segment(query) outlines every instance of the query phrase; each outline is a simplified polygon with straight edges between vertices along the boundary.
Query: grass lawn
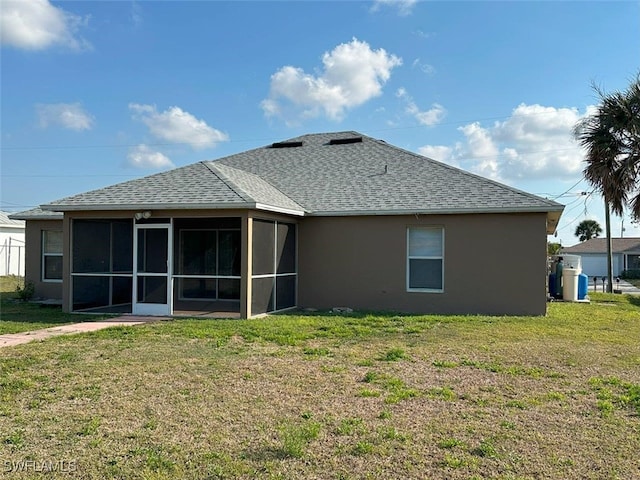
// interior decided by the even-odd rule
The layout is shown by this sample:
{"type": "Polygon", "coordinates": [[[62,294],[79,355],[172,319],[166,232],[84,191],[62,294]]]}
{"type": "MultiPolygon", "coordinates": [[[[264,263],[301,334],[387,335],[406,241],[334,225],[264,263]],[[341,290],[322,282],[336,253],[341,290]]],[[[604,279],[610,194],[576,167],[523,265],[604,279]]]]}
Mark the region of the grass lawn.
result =
{"type": "Polygon", "coordinates": [[[640,479],[640,298],[594,293],[591,304],[551,303],[546,318],[364,315],[283,315],[251,320],[175,320],[130,327],[117,327],[84,335],[56,337],[42,342],[0,349],[0,469],[12,479],[34,478],[40,470],[55,470],[45,478],[202,479],[230,478],[291,479],[640,479]]]}
{"type": "Polygon", "coordinates": [[[105,316],[81,316],[63,313],[61,307],[55,306],[44,306],[26,303],[19,300],[16,291],[17,286],[23,287],[23,279],[15,276],[1,276],[0,281],[0,334],[17,333],[84,321],[91,321],[105,318],[105,316]]]}

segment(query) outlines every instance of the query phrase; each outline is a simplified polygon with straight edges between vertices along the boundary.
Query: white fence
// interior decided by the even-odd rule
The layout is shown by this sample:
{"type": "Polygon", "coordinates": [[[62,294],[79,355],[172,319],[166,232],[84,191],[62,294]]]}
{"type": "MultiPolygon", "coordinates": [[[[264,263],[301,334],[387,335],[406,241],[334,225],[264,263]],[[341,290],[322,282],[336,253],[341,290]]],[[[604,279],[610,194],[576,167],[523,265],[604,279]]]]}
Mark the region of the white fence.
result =
{"type": "Polygon", "coordinates": [[[10,275],[25,276],[25,241],[9,237],[0,245],[0,275],[5,276],[10,275]]]}

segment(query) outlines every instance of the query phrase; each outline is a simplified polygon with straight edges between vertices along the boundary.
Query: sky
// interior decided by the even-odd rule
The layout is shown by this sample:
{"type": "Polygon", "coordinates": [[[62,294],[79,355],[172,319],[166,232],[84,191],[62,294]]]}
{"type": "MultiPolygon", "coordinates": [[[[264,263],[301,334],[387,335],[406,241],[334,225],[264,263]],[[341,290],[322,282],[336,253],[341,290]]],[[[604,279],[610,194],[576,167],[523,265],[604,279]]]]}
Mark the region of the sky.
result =
{"type": "MultiPolygon", "coordinates": [[[[599,103],[594,85],[606,92],[626,89],[640,71],[640,1],[549,1],[418,1],[414,0],[340,1],[98,1],[0,0],[0,73],[1,211],[19,211],[79,193],[201,161],[215,159],[309,133],[352,130],[566,205],[556,236],[548,239],[566,246],[578,243],[574,228],[584,219],[594,219],[604,227],[603,199],[582,178],[584,154],[572,136],[573,126],[599,103]]],[[[640,228],[627,217],[612,217],[612,236],[640,236],[640,228]]]]}

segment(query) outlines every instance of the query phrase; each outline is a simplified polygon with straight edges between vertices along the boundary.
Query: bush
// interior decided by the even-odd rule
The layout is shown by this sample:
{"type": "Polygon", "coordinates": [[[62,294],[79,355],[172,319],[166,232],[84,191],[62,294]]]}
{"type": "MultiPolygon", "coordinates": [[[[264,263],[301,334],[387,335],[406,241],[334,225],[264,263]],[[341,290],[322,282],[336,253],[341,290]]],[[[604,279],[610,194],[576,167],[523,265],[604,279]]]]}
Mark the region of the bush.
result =
{"type": "Polygon", "coordinates": [[[623,279],[640,279],[640,269],[627,269],[629,270],[624,270],[620,276],[623,279]]]}
{"type": "Polygon", "coordinates": [[[19,299],[26,302],[32,299],[34,295],[35,291],[35,287],[34,283],[30,281],[26,281],[22,288],[19,284],[16,288],[16,292],[19,299]]]}

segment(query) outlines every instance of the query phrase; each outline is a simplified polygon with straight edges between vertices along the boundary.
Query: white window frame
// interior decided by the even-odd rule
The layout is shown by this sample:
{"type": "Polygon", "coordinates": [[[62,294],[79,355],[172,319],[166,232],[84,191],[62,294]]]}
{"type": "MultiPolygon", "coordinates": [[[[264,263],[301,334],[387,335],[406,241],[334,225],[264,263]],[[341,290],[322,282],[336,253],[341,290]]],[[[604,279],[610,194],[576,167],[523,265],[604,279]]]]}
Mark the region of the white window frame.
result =
{"type": "Polygon", "coordinates": [[[59,253],[50,253],[45,251],[46,247],[46,239],[47,233],[52,232],[59,232],[62,236],[62,230],[54,229],[45,229],[41,231],[41,281],[49,283],[63,283],[63,278],[57,279],[46,278],[46,257],[63,257],[63,251],[59,253]]]}
{"type": "Polygon", "coordinates": [[[407,292],[411,292],[444,293],[445,283],[444,267],[445,261],[445,234],[443,226],[408,226],[406,233],[406,288],[407,292]],[[411,272],[410,261],[418,259],[437,260],[441,260],[442,264],[441,279],[442,288],[438,289],[424,288],[414,288],[410,287],[410,274],[411,272]],[[442,247],[440,256],[424,256],[410,255],[410,232],[413,230],[428,230],[439,231],[441,236],[441,243],[442,247]]]}

